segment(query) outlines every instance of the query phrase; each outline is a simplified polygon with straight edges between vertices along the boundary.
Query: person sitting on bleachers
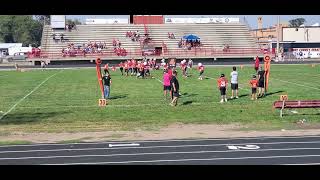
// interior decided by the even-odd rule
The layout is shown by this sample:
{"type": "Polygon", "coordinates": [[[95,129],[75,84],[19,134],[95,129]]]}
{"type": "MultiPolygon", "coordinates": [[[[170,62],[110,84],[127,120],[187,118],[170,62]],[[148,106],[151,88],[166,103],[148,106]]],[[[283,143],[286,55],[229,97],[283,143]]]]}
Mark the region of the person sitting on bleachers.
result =
{"type": "Polygon", "coordinates": [[[119,40],[119,38],[116,42],[116,47],[117,45],[120,49],[121,43],[119,40]]]}
{"type": "Polygon", "coordinates": [[[56,41],[56,34],[54,33],[51,35],[53,36],[53,40],[56,41]]]}
{"type": "Polygon", "coordinates": [[[62,43],[64,40],[64,34],[60,34],[60,39],[62,43]]]}
{"type": "Polygon", "coordinates": [[[171,39],[175,39],[175,37],[173,33],[168,32],[168,38],[171,39]]]}
{"type": "Polygon", "coordinates": [[[114,38],[112,43],[113,47],[116,47],[117,45],[117,43],[115,39],[114,38]]]}
{"type": "Polygon", "coordinates": [[[223,50],[224,52],[228,52],[230,47],[228,44],[225,44],[223,48],[223,50]]]}

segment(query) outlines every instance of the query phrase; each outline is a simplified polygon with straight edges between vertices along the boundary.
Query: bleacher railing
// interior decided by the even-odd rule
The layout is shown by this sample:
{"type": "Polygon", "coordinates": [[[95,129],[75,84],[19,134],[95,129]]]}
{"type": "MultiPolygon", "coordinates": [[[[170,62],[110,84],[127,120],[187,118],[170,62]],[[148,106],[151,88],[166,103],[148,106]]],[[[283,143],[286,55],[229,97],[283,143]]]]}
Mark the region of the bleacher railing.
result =
{"type": "Polygon", "coordinates": [[[62,54],[61,52],[41,52],[40,56],[30,56],[29,59],[36,58],[58,59],[79,58],[93,58],[97,57],[104,58],[117,58],[126,57],[128,58],[135,57],[135,58],[142,57],[144,53],[148,56],[160,56],[160,57],[164,56],[169,57],[167,56],[179,58],[196,57],[203,57],[201,58],[210,57],[229,57],[227,56],[233,57],[237,56],[241,57],[248,56],[260,56],[264,54],[264,50],[259,49],[247,48],[231,48],[226,50],[209,48],[192,48],[191,50],[183,49],[167,49],[167,51],[163,53],[149,51],[143,53],[141,49],[136,49],[132,51],[128,51],[122,55],[118,55],[112,51],[104,51],[101,53],[89,53],[83,54],[85,53],[62,54]]]}

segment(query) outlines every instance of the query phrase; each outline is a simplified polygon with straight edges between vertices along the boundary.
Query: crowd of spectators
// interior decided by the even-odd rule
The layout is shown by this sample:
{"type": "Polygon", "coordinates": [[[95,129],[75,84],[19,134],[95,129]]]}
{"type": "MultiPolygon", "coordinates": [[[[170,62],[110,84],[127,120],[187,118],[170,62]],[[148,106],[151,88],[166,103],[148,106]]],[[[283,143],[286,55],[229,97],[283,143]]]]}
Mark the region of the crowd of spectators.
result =
{"type": "Polygon", "coordinates": [[[63,57],[68,56],[84,55],[88,54],[103,53],[102,51],[103,49],[107,49],[106,43],[98,42],[100,43],[88,41],[88,43],[78,44],[71,43],[67,45],[67,48],[63,48],[62,51],[62,55],[63,57]]]}
{"type": "Polygon", "coordinates": [[[54,34],[51,35],[53,40],[56,42],[61,41],[62,42],[64,42],[68,39],[66,39],[64,34],[63,33],[59,34],[52,33],[54,34]]]}
{"type": "Polygon", "coordinates": [[[140,36],[140,32],[138,30],[135,32],[130,31],[126,32],[126,37],[131,39],[133,41],[139,41],[140,36]]]}
{"type": "Polygon", "coordinates": [[[41,49],[33,47],[31,51],[32,52],[28,52],[28,56],[29,58],[34,57],[40,57],[41,49]]]}
{"type": "Polygon", "coordinates": [[[201,45],[201,44],[200,40],[194,40],[196,41],[189,40],[185,40],[181,39],[178,43],[178,47],[181,48],[190,50],[194,47],[200,47],[201,45]]]}
{"type": "Polygon", "coordinates": [[[121,44],[122,45],[120,41],[118,40],[120,39],[115,40],[117,39],[113,39],[112,45],[113,43],[114,52],[119,56],[125,56],[127,55],[127,51],[123,48],[121,48],[121,44]]]}

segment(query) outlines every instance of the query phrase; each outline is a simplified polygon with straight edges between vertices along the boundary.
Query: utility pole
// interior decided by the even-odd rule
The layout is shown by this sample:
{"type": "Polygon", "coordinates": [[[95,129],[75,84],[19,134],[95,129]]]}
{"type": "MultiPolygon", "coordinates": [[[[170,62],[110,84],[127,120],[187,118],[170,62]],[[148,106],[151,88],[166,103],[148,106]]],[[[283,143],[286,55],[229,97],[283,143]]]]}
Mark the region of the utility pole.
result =
{"type": "Polygon", "coordinates": [[[279,56],[279,52],[280,54],[279,49],[279,45],[280,31],[280,16],[278,16],[277,20],[278,18],[277,27],[277,49],[276,53],[277,51],[276,60],[278,61],[280,59],[279,56]]]}

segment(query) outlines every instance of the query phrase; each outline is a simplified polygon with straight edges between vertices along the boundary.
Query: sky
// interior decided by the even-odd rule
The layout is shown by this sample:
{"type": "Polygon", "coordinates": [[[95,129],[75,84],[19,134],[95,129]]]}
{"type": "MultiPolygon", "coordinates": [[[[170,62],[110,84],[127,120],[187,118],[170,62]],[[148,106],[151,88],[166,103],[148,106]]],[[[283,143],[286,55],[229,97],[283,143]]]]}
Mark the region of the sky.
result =
{"type": "MultiPolygon", "coordinates": [[[[240,22],[244,22],[244,17],[252,29],[256,29],[257,27],[257,18],[261,16],[263,21],[263,27],[269,27],[275,25],[277,22],[277,15],[167,15],[167,17],[200,17],[204,16],[209,17],[236,17],[240,18],[240,22]]],[[[320,23],[320,15],[281,15],[280,18],[280,22],[287,22],[292,19],[299,18],[301,17],[306,19],[306,21],[305,25],[307,26],[312,25],[316,23],[320,23]]],[[[100,18],[121,17],[127,17],[127,15],[114,15],[116,16],[110,15],[67,15],[68,20],[69,19],[77,19],[83,22],[88,18],[95,18],[99,19],[100,18]]]]}

